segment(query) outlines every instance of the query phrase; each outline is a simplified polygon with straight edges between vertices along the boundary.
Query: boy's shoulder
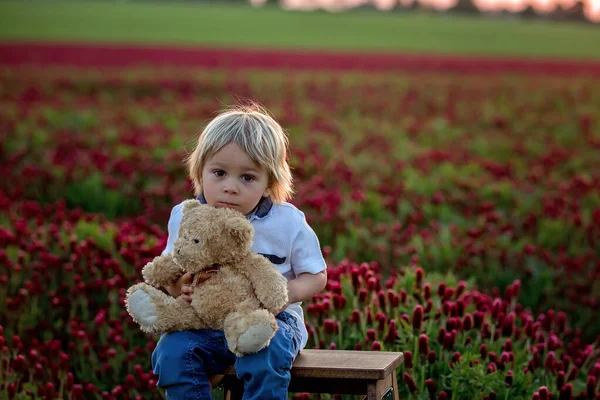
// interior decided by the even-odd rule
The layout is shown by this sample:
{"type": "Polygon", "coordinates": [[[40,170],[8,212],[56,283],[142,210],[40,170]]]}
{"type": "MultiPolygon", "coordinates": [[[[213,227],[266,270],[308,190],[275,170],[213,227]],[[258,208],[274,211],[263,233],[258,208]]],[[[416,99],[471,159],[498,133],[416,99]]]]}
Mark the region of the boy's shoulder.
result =
{"type": "Polygon", "coordinates": [[[171,213],[171,218],[179,216],[183,215],[182,214],[182,208],[185,200],[177,204],[172,208],[171,213]]]}
{"type": "Polygon", "coordinates": [[[288,219],[293,221],[297,221],[299,222],[305,220],[305,214],[293,204],[286,202],[280,203],[274,203],[271,211],[272,215],[279,219],[279,218],[284,219],[288,219]]]}

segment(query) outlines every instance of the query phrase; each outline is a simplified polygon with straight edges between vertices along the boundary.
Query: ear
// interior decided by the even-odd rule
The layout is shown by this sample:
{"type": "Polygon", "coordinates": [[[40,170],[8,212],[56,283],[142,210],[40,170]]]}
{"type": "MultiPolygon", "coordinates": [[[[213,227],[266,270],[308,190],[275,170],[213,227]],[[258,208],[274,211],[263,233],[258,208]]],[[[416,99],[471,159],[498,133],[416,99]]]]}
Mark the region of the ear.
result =
{"type": "Polygon", "coordinates": [[[194,200],[187,200],[183,202],[183,205],[182,210],[184,214],[188,211],[190,210],[201,206],[201,204],[198,200],[192,199],[194,200]]]}
{"type": "Polygon", "coordinates": [[[241,215],[231,216],[226,220],[225,228],[237,246],[247,247],[249,248],[251,246],[253,237],[253,229],[249,221],[248,221],[241,215]]]}
{"type": "Polygon", "coordinates": [[[265,189],[265,190],[262,196],[263,197],[269,197],[271,195],[271,191],[270,188],[269,188],[265,189]]]}

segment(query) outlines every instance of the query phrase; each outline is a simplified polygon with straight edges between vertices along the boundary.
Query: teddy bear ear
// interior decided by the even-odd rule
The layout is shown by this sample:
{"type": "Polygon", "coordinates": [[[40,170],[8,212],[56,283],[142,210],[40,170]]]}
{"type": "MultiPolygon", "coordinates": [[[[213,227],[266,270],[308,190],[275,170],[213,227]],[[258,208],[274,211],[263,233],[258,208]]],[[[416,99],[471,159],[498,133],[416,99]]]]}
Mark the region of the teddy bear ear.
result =
{"type": "Polygon", "coordinates": [[[184,213],[190,210],[201,206],[201,204],[198,200],[192,199],[194,200],[187,200],[183,202],[183,208],[182,206],[183,213],[184,213]]]}
{"type": "Polygon", "coordinates": [[[250,224],[244,217],[240,218],[237,216],[228,218],[226,222],[226,228],[230,235],[238,246],[245,246],[249,247],[251,245],[253,234],[252,226],[250,224]]]}

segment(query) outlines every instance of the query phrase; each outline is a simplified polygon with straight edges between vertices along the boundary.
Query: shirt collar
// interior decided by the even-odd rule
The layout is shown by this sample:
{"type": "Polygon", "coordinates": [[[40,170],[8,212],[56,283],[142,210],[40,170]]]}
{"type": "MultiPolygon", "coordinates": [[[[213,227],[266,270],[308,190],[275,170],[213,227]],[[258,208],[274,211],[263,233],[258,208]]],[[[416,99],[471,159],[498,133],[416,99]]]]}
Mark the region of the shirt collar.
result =
{"type": "MultiPolygon", "coordinates": [[[[252,217],[263,218],[267,216],[273,205],[273,202],[270,196],[265,197],[261,197],[261,199],[253,211],[248,215],[248,219],[252,219],[252,217]]],[[[208,203],[202,193],[197,198],[198,201],[203,204],[208,203]]]]}

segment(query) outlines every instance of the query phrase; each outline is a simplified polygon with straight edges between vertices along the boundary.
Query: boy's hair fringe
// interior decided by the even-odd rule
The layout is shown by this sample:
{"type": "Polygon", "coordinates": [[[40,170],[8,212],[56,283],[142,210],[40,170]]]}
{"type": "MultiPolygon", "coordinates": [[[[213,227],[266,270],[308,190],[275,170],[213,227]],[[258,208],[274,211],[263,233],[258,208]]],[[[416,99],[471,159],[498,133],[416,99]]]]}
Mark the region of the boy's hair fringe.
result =
{"type": "Polygon", "coordinates": [[[194,186],[194,192],[196,196],[202,194],[202,172],[205,162],[222,148],[231,143],[235,143],[241,147],[254,162],[266,170],[269,178],[268,186],[272,200],[277,203],[289,200],[293,194],[293,180],[288,161],[289,141],[285,131],[266,108],[255,102],[241,103],[225,108],[213,119],[208,123],[199,135],[194,151],[185,159],[190,177],[194,186]]]}

